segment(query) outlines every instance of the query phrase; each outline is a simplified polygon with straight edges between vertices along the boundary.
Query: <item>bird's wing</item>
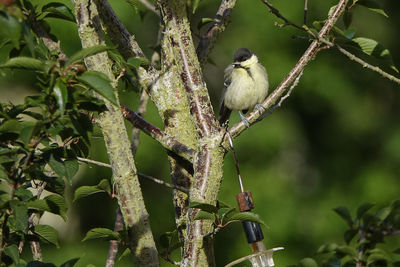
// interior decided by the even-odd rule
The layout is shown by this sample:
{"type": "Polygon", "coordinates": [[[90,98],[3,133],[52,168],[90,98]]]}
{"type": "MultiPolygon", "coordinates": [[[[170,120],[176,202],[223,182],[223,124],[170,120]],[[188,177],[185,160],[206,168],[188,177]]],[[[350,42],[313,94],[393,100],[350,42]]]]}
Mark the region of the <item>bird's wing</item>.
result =
{"type": "Polygon", "coordinates": [[[221,124],[224,124],[229,118],[231,111],[231,110],[226,107],[224,103],[224,100],[227,89],[231,83],[231,74],[234,67],[232,66],[234,65],[230,65],[225,69],[224,74],[224,89],[220,99],[219,112],[219,120],[221,124]]]}

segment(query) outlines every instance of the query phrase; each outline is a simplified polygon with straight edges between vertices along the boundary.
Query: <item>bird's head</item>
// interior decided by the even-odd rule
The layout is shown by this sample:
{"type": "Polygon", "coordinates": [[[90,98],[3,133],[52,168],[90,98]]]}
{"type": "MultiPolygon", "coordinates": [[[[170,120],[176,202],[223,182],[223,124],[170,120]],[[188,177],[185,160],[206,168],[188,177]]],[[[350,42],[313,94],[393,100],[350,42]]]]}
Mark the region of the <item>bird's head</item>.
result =
{"type": "Polygon", "coordinates": [[[239,48],[234,54],[233,60],[234,59],[233,63],[234,67],[239,68],[247,68],[254,64],[256,64],[258,63],[258,59],[256,55],[250,50],[246,48],[239,48]]]}

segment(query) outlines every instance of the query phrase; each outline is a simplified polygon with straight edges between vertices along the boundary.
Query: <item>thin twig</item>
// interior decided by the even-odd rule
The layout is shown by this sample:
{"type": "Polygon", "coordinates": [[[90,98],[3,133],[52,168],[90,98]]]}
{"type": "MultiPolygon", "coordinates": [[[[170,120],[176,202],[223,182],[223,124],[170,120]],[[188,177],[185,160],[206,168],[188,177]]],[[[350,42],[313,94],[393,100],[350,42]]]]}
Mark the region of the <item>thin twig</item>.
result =
{"type": "Polygon", "coordinates": [[[269,110],[259,117],[258,120],[261,120],[272,113],[279,107],[282,105],[283,101],[289,97],[293,90],[298,84],[301,77],[303,73],[303,70],[296,79],[290,88],[287,92],[283,97],[281,97],[280,101],[269,110]]]}
{"type": "Polygon", "coordinates": [[[308,0],[305,0],[304,3],[304,9],[303,24],[306,25],[307,25],[307,20],[308,4],[308,0]]]}
{"type": "Polygon", "coordinates": [[[196,51],[200,64],[203,65],[206,61],[211,50],[214,44],[220,33],[224,31],[229,22],[229,18],[232,10],[236,4],[236,0],[222,0],[217,12],[211,25],[204,35],[202,35],[199,41],[198,47],[197,47],[196,51]]]}
{"type": "MultiPolygon", "coordinates": [[[[119,244],[120,243],[116,240],[110,240],[110,244],[108,254],[106,263],[106,267],[113,267],[115,263],[115,260],[117,255],[119,244]]],[[[116,217],[114,227],[114,232],[116,232],[116,233],[122,230],[123,230],[124,226],[123,216],[122,215],[120,207],[118,206],[116,210],[116,217]]]]}
{"type": "Polygon", "coordinates": [[[287,25],[291,25],[303,31],[304,31],[304,28],[301,26],[291,21],[285,17],[280,13],[278,9],[277,9],[270,3],[266,0],[260,0],[266,5],[267,5],[270,10],[270,12],[277,16],[279,18],[283,20],[287,25]]]}
{"type": "Polygon", "coordinates": [[[232,139],[228,131],[227,133],[229,142],[229,146],[230,145],[234,160],[236,171],[237,172],[239,185],[242,193],[244,192],[244,188],[242,180],[240,171],[239,164],[237,157],[236,152],[234,148],[232,139]]]}
{"type": "Polygon", "coordinates": [[[124,117],[136,127],[140,129],[147,134],[157,141],[166,148],[189,161],[192,161],[196,152],[195,150],[181,143],[173,137],[162,131],[158,128],[151,124],[145,120],[135,112],[121,105],[121,109],[124,117]]]}
{"type": "MultiPolygon", "coordinates": [[[[159,184],[163,185],[169,188],[175,189],[181,191],[185,193],[189,193],[189,191],[188,189],[181,186],[175,185],[172,184],[165,181],[148,175],[138,172],[137,174],[139,177],[147,179],[159,184]]],[[[78,160],[82,162],[91,164],[103,167],[110,168],[111,168],[111,165],[109,164],[93,160],[80,157],[77,157],[78,160]]]]}

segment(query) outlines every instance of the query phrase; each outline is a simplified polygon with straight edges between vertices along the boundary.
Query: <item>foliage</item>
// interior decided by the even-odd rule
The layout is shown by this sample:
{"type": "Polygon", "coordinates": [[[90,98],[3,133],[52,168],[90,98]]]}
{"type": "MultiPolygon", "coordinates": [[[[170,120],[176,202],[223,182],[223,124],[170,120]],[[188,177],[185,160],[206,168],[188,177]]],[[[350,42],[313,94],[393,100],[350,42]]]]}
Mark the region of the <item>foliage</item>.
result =
{"type": "Polygon", "coordinates": [[[335,243],[329,243],[321,246],[318,250],[314,258],[307,258],[300,261],[298,265],[303,267],[314,266],[378,266],[398,266],[400,263],[400,259],[397,255],[399,250],[382,246],[388,238],[398,235],[400,232],[400,201],[396,200],[389,205],[372,212],[371,211],[375,205],[370,203],[365,203],[358,208],[354,219],[347,208],[342,206],[333,210],[345,221],[349,228],[344,233],[344,237],[345,245],[339,245],[335,243]]]}
{"type": "MultiPolygon", "coordinates": [[[[50,51],[42,39],[36,35],[32,27],[41,27],[55,40],[50,33],[50,27],[45,18],[56,18],[75,23],[73,12],[65,4],[53,2],[40,7],[33,5],[34,1],[22,0],[0,10],[0,47],[11,47],[7,60],[0,65],[0,72],[24,71],[35,76],[36,82],[33,86],[37,93],[26,97],[23,104],[0,103],[0,189],[1,261],[7,265],[30,266],[43,266],[41,262],[35,260],[27,263],[20,254],[19,246],[31,243],[49,244],[59,247],[58,233],[53,227],[36,223],[45,212],[53,213],[66,220],[68,207],[64,190],[79,170],[78,158],[89,156],[95,117],[105,110],[104,102],[93,96],[99,94],[112,103],[117,104],[111,81],[102,73],[86,70],[83,61],[86,57],[99,53],[108,53],[113,60],[115,74],[121,74],[126,87],[137,89],[136,70],[141,66],[147,67],[150,62],[141,58],[131,58],[125,61],[113,46],[96,46],[80,50],[66,59],[58,49],[50,51]],[[43,189],[47,192],[47,196],[42,196],[43,189]]],[[[356,218],[352,217],[347,207],[339,207],[334,210],[345,220],[349,228],[344,234],[345,245],[327,244],[319,249],[314,259],[308,258],[301,260],[300,266],[335,266],[398,266],[399,262],[394,255],[399,251],[387,251],[380,246],[388,237],[398,233],[400,225],[400,201],[395,201],[389,206],[372,213],[374,205],[366,203],[358,208],[356,218]]],[[[367,58],[383,68],[398,72],[389,50],[373,39],[356,35],[356,30],[350,27],[353,21],[355,8],[362,7],[387,17],[377,1],[353,0],[348,6],[343,16],[343,29],[338,27],[328,36],[329,40],[349,49],[358,56],[367,58]]],[[[198,209],[195,220],[211,220],[214,226],[213,235],[232,222],[243,221],[254,221],[265,225],[257,214],[240,212],[221,202],[216,206],[193,202],[187,207],[198,209]]],[[[127,247],[128,237],[126,230],[115,232],[109,229],[96,227],[88,231],[83,241],[98,239],[107,241],[116,240],[126,249],[121,257],[130,252],[127,247]]],[[[78,187],[75,192],[74,201],[98,193],[105,193],[113,198],[114,192],[108,179],[103,179],[96,185],[78,187]]],[[[173,251],[183,245],[177,236],[177,229],[160,236],[160,255],[169,260],[173,251]]],[[[195,13],[199,10],[200,0],[193,0],[191,12],[195,13]]],[[[202,18],[198,24],[198,29],[213,21],[209,18],[202,18]]],[[[323,21],[315,21],[311,30],[315,34],[320,28],[323,21]]],[[[79,259],[73,258],[61,266],[73,266],[79,259]]],[[[129,1],[137,9],[137,1],[129,1]]],[[[51,267],[55,264],[45,263],[51,267]]]]}

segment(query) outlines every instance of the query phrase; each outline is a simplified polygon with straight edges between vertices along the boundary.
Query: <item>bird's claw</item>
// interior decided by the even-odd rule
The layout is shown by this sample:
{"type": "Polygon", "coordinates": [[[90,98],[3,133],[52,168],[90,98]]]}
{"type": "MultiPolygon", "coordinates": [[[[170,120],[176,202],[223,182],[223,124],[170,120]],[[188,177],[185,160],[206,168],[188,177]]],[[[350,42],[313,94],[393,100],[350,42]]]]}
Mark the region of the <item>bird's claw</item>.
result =
{"type": "Polygon", "coordinates": [[[258,111],[259,111],[260,115],[264,112],[265,108],[260,104],[256,104],[255,107],[258,111]]]}
{"type": "Polygon", "coordinates": [[[243,115],[241,111],[239,111],[239,114],[241,119],[246,126],[248,129],[250,125],[250,124],[246,117],[243,115]]]}

